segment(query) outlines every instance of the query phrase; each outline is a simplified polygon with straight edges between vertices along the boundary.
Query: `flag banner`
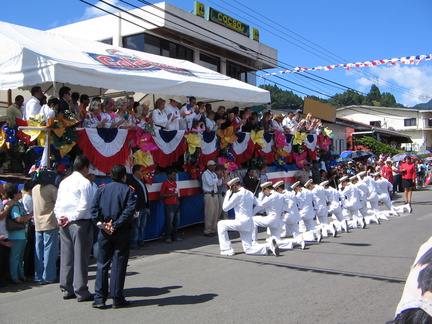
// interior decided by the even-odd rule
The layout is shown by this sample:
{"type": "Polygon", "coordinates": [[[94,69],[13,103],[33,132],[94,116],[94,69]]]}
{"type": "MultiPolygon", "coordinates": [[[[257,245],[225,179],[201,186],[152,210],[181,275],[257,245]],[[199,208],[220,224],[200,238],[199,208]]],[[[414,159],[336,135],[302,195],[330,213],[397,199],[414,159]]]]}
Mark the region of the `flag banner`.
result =
{"type": "Polygon", "coordinates": [[[233,154],[235,158],[235,163],[239,166],[243,163],[249,160],[253,155],[254,150],[255,146],[253,142],[251,140],[251,134],[247,132],[237,132],[236,135],[238,139],[233,144],[233,154]]]}
{"type": "Polygon", "coordinates": [[[292,149],[292,145],[294,137],[293,134],[285,134],[286,138],[286,141],[288,145],[284,146],[284,151],[288,152],[286,153],[291,153],[292,149]]]}
{"type": "Polygon", "coordinates": [[[316,134],[312,135],[310,134],[304,139],[304,143],[309,150],[314,151],[316,149],[318,136],[316,134]]]}
{"type": "Polygon", "coordinates": [[[130,155],[131,151],[128,145],[125,145],[128,141],[135,137],[135,131],[129,131],[125,129],[120,129],[114,128],[110,129],[106,128],[86,128],[77,132],[79,137],[77,143],[82,150],[84,155],[88,157],[93,165],[102,172],[109,173],[112,166],[116,164],[123,164],[130,155]]]}
{"type": "Polygon", "coordinates": [[[217,136],[216,131],[212,131],[208,132],[202,132],[200,136],[202,137],[201,152],[200,150],[199,164],[202,165],[206,165],[208,161],[213,160],[219,155],[219,151],[217,149],[217,141],[218,137],[217,136]]]}
{"type": "Polygon", "coordinates": [[[154,138],[156,145],[160,148],[157,150],[151,151],[154,161],[161,167],[166,167],[170,166],[179,160],[180,156],[184,154],[187,148],[187,144],[184,138],[185,130],[175,130],[171,131],[159,130],[155,134],[154,138]]]}
{"type": "Polygon", "coordinates": [[[420,64],[424,60],[432,60],[432,54],[425,55],[420,55],[404,57],[388,59],[383,59],[370,61],[351,63],[340,64],[325,66],[319,66],[311,68],[297,67],[290,69],[283,70],[278,72],[270,73],[265,74],[260,76],[262,78],[267,76],[271,76],[283,74],[288,73],[293,73],[309,71],[316,71],[320,70],[327,71],[340,67],[350,71],[351,68],[362,67],[369,67],[381,65],[385,64],[388,65],[395,65],[398,63],[412,65],[416,65],[420,64]]]}
{"type": "Polygon", "coordinates": [[[275,155],[273,151],[274,141],[273,133],[267,132],[265,132],[263,138],[264,141],[266,145],[261,150],[265,159],[266,164],[270,164],[274,162],[275,160],[275,155]]]}

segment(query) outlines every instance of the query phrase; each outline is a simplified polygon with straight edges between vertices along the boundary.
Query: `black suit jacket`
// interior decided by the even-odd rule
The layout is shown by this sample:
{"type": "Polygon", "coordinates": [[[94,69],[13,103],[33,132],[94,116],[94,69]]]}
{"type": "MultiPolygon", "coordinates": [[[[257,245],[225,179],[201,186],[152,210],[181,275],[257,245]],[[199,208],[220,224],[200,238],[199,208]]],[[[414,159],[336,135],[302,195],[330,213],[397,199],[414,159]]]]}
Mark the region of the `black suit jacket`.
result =
{"type": "Polygon", "coordinates": [[[62,98],[59,103],[58,108],[58,114],[63,113],[67,110],[70,110],[69,104],[66,100],[62,98]]]}
{"type": "Polygon", "coordinates": [[[131,186],[135,189],[135,193],[137,196],[136,206],[136,210],[141,210],[145,208],[149,208],[148,193],[147,189],[144,182],[141,182],[144,184],[145,192],[144,192],[142,187],[140,183],[138,183],[138,182],[133,175],[128,175],[127,177],[126,184],[130,185],[131,186]]]}

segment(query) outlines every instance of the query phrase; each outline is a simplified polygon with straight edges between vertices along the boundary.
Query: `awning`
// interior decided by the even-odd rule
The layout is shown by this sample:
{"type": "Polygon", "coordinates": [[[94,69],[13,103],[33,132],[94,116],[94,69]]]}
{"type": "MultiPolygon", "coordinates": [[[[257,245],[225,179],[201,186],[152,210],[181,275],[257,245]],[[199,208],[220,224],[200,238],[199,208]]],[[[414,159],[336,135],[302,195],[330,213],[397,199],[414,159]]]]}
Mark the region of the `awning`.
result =
{"type": "Polygon", "coordinates": [[[388,142],[403,143],[412,143],[411,137],[408,135],[403,134],[398,132],[380,128],[372,128],[370,131],[354,132],[351,135],[354,137],[370,136],[376,138],[377,140],[384,139],[388,141],[388,142]]]}
{"type": "Polygon", "coordinates": [[[55,94],[61,85],[70,85],[73,91],[79,91],[83,94],[86,89],[93,89],[92,93],[100,94],[109,89],[120,91],[128,91],[149,94],[172,96],[195,96],[201,100],[212,101],[230,101],[234,105],[243,106],[266,103],[270,101],[270,95],[268,91],[237,80],[185,60],[180,60],[117,47],[94,41],[79,39],[2,22],[0,22],[0,42],[2,46],[0,53],[0,90],[17,89],[29,89],[37,84],[45,90],[51,88],[55,94]]]}

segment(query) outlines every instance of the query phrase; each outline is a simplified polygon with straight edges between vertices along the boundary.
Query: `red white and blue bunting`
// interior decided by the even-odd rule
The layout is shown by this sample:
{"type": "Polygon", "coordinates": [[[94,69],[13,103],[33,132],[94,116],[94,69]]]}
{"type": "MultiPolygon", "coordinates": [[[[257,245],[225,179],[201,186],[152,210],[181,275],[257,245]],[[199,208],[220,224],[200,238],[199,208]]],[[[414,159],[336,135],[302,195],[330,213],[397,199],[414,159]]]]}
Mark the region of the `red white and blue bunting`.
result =
{"type": "Polygon", "coordinates": [[[288,73],[293,73],[309,71],[327,71],[331,70],[335,68],[343,68],[349,71],[351,68],[364,67],[369,67],[381,65],[395,65],[398,63],[412,65],[417,65],[424,61],[432,60],[432,54],[428,54],[426,55],[420,55],[403,57],[397,58],[376,60],[370,61],[351,63],[340,64],[324,66],[319,66],[311,68],[300,67],[296,67],[292,69],[288,69],[277,72],[264,74],[261,78],[268,76],[278,75],[288,73]]]}
{"type": "Polygon", "coordinates": [[[178,162],[188,149],[188,140],[194,138],[194,145],[199,146],[199,153],[195,162],[185,161],[185,167],[188,172],[196,174],[196,179],[209,160],[215,160],[219,158],[230,160],[236,168],[253,158],[261,157],[266,164],[271,164],[278,160],[278,165],[289,163],[293,160],[293,147],[300,148],[301,152],[306,151],[311,158],[315,158],[318,148],[326,151],[330,140],[330,132],[325,128],[320,136],[315,135],[303,136],[296,134],[271,133],[262,131],[257,133],[253,132],[253,139],[251,133],[241,132],[225,132],[225,135],[229,133],[231,137],[223,139],[229,143],[224,149],[220,148],[221,137],[215,132],[203,132],[191,137],[186,135],[185,130],[171,131],[158,130],[155,135],[145,139],[146,148],[154,144],[155,148],[143,151],[136,143],[142,143],[143,134],[138,131],[118,129],[102,129],[88,128],[78,131],[79,139],[78,144],[83,151],[84,155],[88,156],[92,164],[101,172],[109,173],[112,165],[117,164],[124,164],[132,155],[132,147],[134,147],[134,162],[149,167],[156,165],[165,168],[178,162]],[[299,139],[293,143],[294,137],[299,139]]]}

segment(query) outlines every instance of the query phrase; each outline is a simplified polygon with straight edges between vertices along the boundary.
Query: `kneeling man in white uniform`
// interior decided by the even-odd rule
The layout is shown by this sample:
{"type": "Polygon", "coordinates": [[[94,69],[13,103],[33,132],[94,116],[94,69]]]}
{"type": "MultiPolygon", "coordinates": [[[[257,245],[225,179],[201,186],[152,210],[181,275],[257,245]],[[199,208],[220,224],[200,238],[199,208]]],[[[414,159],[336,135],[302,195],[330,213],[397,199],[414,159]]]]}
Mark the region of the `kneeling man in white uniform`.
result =
{"type": "Polygon", "coordinates": [[[231,256],[235,254],[229,239],[228,231],[238,231],[241,237],[243,249],[246,254],[259,255],[267,255],[269,248],[275,256],[279,256],[279,248],[274,238],[269,244],[252,244],[252,234],[254,227],[254,223],[252,218],[253,212],[253,205],[258,203],[252,192],[243,188],[240,183],[240,179],[237,177],[228,182],[229,189],[226,193],[223,205],[223,210],[228,211],[233,208],[235,212],[235,219],[222,220],[218,222],[217,226],[219,242],[221,251],[221,255],[231,256]]]}

